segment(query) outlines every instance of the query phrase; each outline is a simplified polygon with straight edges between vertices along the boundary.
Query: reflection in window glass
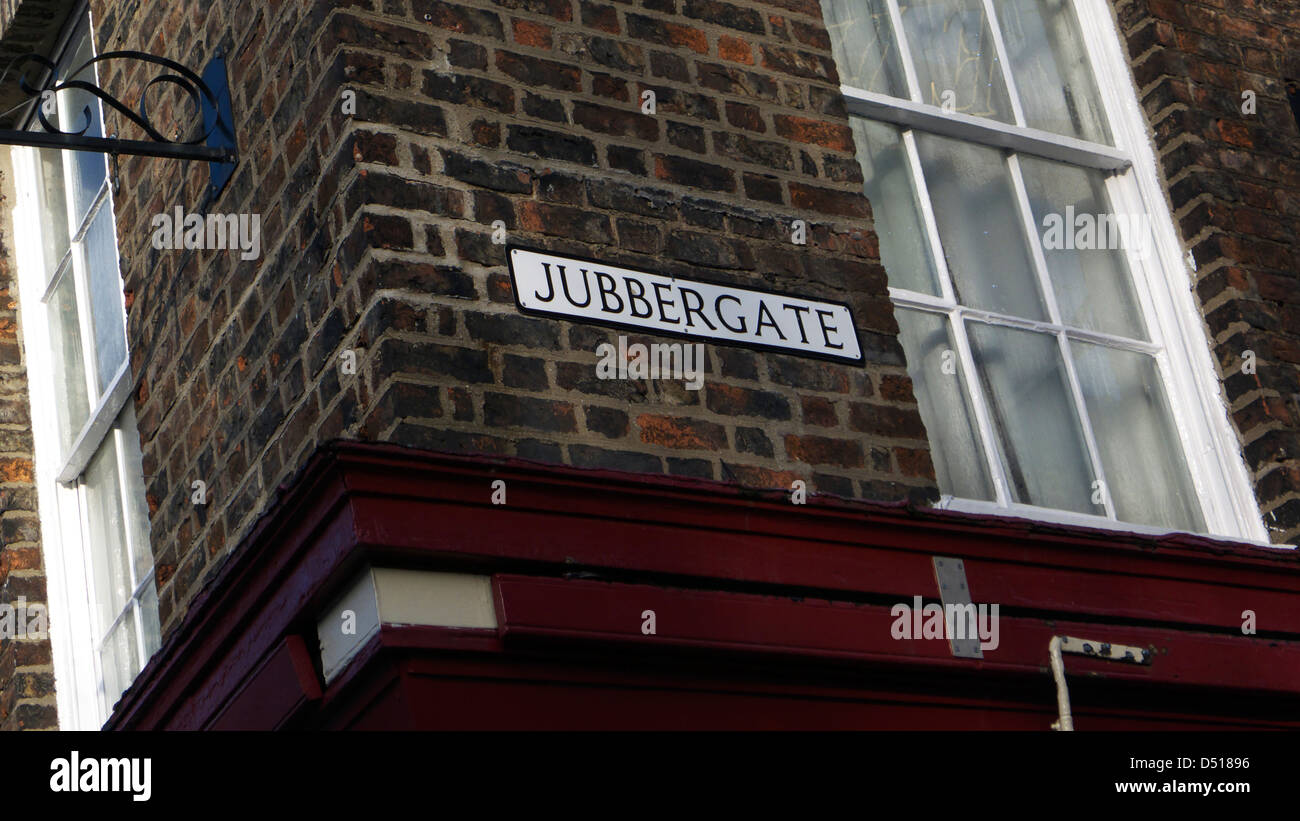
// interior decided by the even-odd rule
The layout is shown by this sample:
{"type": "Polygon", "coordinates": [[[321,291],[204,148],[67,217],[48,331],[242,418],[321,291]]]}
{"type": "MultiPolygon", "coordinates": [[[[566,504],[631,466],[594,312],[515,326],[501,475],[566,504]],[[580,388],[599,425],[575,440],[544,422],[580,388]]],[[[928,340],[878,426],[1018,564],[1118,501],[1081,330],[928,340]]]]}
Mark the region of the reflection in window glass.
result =
{"type": "Polygon", "coordinates": [[[823,14],[842,84],[897,97],[908,97],[901,66],[901,58],[890,27],[886,10],[883,2],[838,2],[834,0],[822,0],[823,14]]]}
{"type": "Polygon", "coordinates": [[[879,239],[882,261],[888,270],[891,285],[930,294],[939,294],[938,276],[927,240],[916,187],[899,130],[895,127],[855,117],[851,122],[859,148],[858,155],[864,175],[866,195],[873,206],[874,227],[879,239]]]}
{"type": "Polygon", "coordinates": [[[900,309],[896,311],[901,340],[907,354],[908,371],[931,445],[931,452],[941,492],[958,497],[991,501],[995,496],[989,475],[976,422],[962,383],[964,375],[957,359],[946,315],[900,309]]]}
{"type": "Polygon", "coordinates": [[[1121,221],[1135,225],[1141,238],[1148,236],[1145,215],[1115,214],[1110,207],[1102,172],[1025,156],[1021,160],[1025,186],[1062,321],[1073,326],[1138,339],[1147,339],[1119,229],[1121,221]],[[1061,231],[1051,231],[1058,224],[1061,231]]]}
{"type": "Polygon", "coordinates": [[[949,91],[953,109],[960,113],[1014,123],[1014,115],[991,33],[980,0],[911,0],[900,5],[903,26],[915,67],[923,103],[940,106],[949,101],[945,96],[949,91]]]}
{"type": "Polygon", "coordinates": [[[1014,502],[1105,516],[1105,506],[1092,504],[1094,477],[1081,423],[1073,405],[1056,337],[976,322],[967,325],[976,366],[998,438],[1004,468],[1014,502]]]}
{"type": "Polygon", "coordinates": [[[958,301],[965,305],[1031,319],[1046,319],[1008,168],[1000,150],[922,133],[918,138],[918,148],[939,232],[939,237],[958,301]]]}
{"type": "Polygon", "coordinates": [[[108,636],[100,653],[100,659],[103,679],[104,710],[110,710],[133,680],[137,667],[137,659],[139,654],[134,607],[108,636]]]}
{"type": "Polygon", "coordinates": [[[1070,0],[995,0],[995,7],[1026,122],[1029,127],[1100,143],[1110,143],[1109,131],[1100,97],[1070,0]]]}
{"type": "Polygon", "coordinates": [[[45,282],[50,281],[67,255],[70,241],[69,228],[65,215],[67,211],[62,152],[40,148],[36,153],[40,188],[39,199],[43,254],[45,265],[45,282]]]}
{"type": "Polygon", "coordinates": [[[48,317],[51,336],[54,390],[60,441],[60,454],[66,456],[80,431],[88,419],[90,411],[80,326],[80,319],[75,290],[75,281],[70,272],[66,272],[52,294],[47,306],[48,317]]]}
{"type": "Polygon", "coordinates": [[[83,484],[90,530],[91,563],[94,573],[96,602],[102,629],[106,629],[118,616],[133,591],[128,562],[127,535],[118,470],[117,452],[114,436],[109,436],[90,463],[83,477],[83,484]]]}
{"type": "Polygon", "coordinates": [[[1084,399],[1097,436],[1097,443],[1113,503],[1121,520],[1173,529],[1204,531],[1204,523],[1186,461],[1154,359],[1150,356],[1076,341],[1070,344],[1084,399]]]}
{"type": "Polygon", "coordinates": [[[109,387],[114,376],[126,360],[126,347],[122,287],[117,258],[115,230],[111,209],[101,206],[83,242],[81,262],[87,281],[92,312],[96,358],[96,372],[98,389],[101,394],[109,387]]]}

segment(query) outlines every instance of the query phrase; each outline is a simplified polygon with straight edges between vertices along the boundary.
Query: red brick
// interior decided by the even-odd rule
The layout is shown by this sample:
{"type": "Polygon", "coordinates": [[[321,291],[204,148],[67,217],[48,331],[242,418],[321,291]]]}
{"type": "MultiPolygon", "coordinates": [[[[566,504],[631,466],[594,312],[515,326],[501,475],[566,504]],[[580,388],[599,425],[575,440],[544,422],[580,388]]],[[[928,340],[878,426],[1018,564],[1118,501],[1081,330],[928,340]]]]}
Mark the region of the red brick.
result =
{"type": "Polygon", "coordinates": [[[777,114],[773,119],[777,133],[782,137],[802,143],[819,145],[834,150],[850,153],[854,151],[854,146],[852,132],[847,125],[793,115],[777,114]]]}
{"type": "Polygon", "coordinates": [[[846,468],[860,468],[863,464],[862,444],[856,440],[821,436],[788,434],[784,437],[786,453],[793,459],[815,465],[831,465],[846,468]]]}
{"type": "Polygon", "coordinates": [[[684,417],[671,417],[652,414],[642,414],[635,420],[641,432],[641,439],[643,443],[679,449],[724,450],[727,446],[726,430],[718,424],[684,417]]]}
{"type": "Polygon", "coordinates": [[[719,58],[749,65],[754,65],[754,58],[752,49],[748,42],[741,38],[727,35],[719,35],[717,50],[719,58]]]}
{"type": "Polygon", "coordinates": [[[518,44],[549,50],[553,47],[553,30],[551,26],[527,20],[512,19],[512,30],[514,39],[518,44]]]}

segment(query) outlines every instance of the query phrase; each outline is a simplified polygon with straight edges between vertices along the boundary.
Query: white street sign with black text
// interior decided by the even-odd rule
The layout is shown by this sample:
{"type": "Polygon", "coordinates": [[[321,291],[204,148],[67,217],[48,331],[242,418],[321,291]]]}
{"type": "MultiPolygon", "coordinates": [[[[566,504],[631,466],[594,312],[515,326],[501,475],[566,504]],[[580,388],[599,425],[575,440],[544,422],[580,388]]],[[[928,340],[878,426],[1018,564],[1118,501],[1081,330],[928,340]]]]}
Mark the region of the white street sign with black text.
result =
{"type": "Polygon", "coordinates": [[[517,303],[525,311],[638,329],[657,334],[716,340],[850,362],[862,362],[862,355],[850,310],[846,305],[729,286],[693,281],[520,248],[510,248],[508,257],[517,303]]]}

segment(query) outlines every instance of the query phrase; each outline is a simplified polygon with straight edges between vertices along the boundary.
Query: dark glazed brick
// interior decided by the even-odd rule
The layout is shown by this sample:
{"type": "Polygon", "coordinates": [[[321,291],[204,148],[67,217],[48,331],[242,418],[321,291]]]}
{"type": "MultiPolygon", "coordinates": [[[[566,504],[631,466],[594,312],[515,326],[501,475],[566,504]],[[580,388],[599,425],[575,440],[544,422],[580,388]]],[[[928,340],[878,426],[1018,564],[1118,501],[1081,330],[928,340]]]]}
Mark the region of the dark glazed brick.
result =
{"type": "Polygon", "coordinates": [[[544,391],[550,386],[546,374],[544,361],[539,359],[508,354],[503,359],[503,382],[508,387],[537,391],[544,391]]]}
{"type": "Polygon", "coordinates": [[[526,168],[507,163],[489,162],[470,158],[443,148],[441,152],[444,162],[444,174],[470,184],[510,193],[531,193],[532,189],[531,171],[526,168]]]}
{"type": "Polygon", "coordinates": [[[736,187],[734,172],[721,166],[677,156],[655,155],[655,176],[662,180],[713,191],[734,191],[736,187]]]}
{"type": "Polygon", "coordinates": [[[588,430],[611,439],[617,439],[627,436],[629,429],[629,421],[628,416],[624,411],[598,406],[586,406],[584,410],[588,430]]]}
{"type": "Polygon", "coordinates": [[[643,473],[661,473],[663,469],[662,460],[655,455],[629,451],[616,451],[584,445],[574,445],[569,448],[571,462],[578,467],[596,468],[643,473]]]}
{"type": "Polygon", "coordinates": [[[498,393],[486,393],[484,400],[484,423],[490,427],[521,427],[552,432],[574,432],[577,428],[573,405],[564,402],[498,393]]]}
{"type": "Polygon", "coordinates": [[[562,160],[590,166],[596,165],[596,151],[594,143],[588,138],[575,136],[536,127],[512,125],[507,128],[507,145],[511,150],[543,158],[562,160]]]}
{"type": "Polygon", "coordinates": [[[473,8],[467,5],[454,4],[437,0],[412,0],[414,18],[418,21],[428,21],[432,25],[469,35],[480,36],[501,41],[504,37],[504,29],[498,15],[493,12],[473,8]]]}
{"type": "Polygon", "coordinates": [[[706,479],[714,479],[714,468],[711,462],[701,459],[686,459],[670,457],[667,460],[668,472],[672,475],[706,479]]]}
{"type": "Polygon", "coordinates": [[[488,314],[472,312],[465,315],[466,326],[471,336],[476,339],[497,344],[525,346],[541,350],[553,349],[558,346],[559,327],[554,321],[543,319],[534,319],[512,314],[488,314]]]}
{"type": "Polygon", "coordinates": [[[514,111],[515,101],[514,90],[508,85],[473,76],[440,74],[432,71],[424,71],[423,93],[435,99],[493,109],[500,112],[509,113],[514,111]]]}

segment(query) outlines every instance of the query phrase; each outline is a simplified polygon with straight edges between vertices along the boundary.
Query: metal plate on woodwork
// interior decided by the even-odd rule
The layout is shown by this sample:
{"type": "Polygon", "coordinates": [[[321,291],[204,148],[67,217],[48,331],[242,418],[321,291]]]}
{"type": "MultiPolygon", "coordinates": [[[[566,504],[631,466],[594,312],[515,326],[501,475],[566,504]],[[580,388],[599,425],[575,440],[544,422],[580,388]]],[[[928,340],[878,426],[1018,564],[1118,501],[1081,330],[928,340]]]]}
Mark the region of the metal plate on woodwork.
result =
{"type": "MultiPolygon", "coordinates": [[[[944,607],[946,617],[949,605],[962,606],[961,613],[966,614],[969,610],[963,606],[973,604],[966,578],[963,560],[954,558],[934,556],[932,560],[941,601],[944,607]]],[[[949,624],[945,618],[949,633],[948,637],[952,656],[960,658],[983,658],[977,623],[969,618],[964,630],[959,631],[953,629],[956,625],[949,624]]]]}

